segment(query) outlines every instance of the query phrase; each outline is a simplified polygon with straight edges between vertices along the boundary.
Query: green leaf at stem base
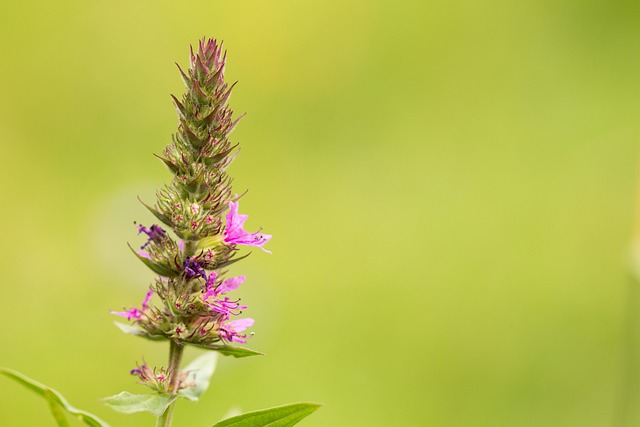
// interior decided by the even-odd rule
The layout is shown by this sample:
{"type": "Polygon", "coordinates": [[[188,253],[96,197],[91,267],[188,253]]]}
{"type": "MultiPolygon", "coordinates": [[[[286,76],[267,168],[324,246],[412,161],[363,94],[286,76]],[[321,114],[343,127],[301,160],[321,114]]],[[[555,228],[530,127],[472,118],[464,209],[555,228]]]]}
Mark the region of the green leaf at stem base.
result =
{"type": "Polygon", "coordinates": [[[157,417],[161,416],[165,411],[178,396],[160,393],[145,394],[139,395],[126,392],[122,392],[116,395],[102,399],[105,404],[117,412],[128,414],[146,411],[157,417]]]}
{"type": "Polygon", "coordinates": [[[314,403],[295,403],[286,405],[247,413],[230,418],[217,423],[212,427],[289,427],[298,423],[298,422],[318,409],[322,405],[314,403]]]}
{"type": "Polygon", "coordinates": [[[62,411],[63,409],[86,424],[93,427],[110,427],[107,423],[94,415],[71,406],[59,392],[36,381],[16,371],[5,368],[0,368],[1,373],[26,387],[46,399],[53,415],[59,427],[65,427],[69,425],[62,411]]]}
{"type": "Polygon", "coordinates": [[[179,396],[184,397],[193,401],[198,401],[200,397],[208,388],[210,383],[210,379],[214,372],[216,367],[218,354],[212,352],[208,352],[201,355],[195,359],[187,366],[183,370],[186,374],[186,382],[192,385],[179,391],[179,396]]]}

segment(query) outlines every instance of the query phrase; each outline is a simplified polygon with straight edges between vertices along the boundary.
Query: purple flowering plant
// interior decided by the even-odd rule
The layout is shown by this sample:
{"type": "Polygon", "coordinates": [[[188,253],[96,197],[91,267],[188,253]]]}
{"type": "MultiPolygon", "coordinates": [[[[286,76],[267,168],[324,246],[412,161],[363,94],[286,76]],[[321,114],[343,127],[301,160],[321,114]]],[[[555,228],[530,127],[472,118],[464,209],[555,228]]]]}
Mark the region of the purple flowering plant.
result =
{"type": "MultiPolygon", "coordinates": [[[[151,393],[135,394],[124,392],[102,400],[109,406],[122,413],[149,412],[157,417],[156,426],[166,427],[171,425],[175,401],[181,397],[196,401],[207,388],[215,368],[217,354],[241,358],[262,354],[237,344],[245,344],[252,334],[247,332],[255,322],[252,318],[242,316],[246,307],[234,294],[245,281],[245,276],[226,277],[228,266],[247,257],[238,255],[241,246],[257,247],[268,253],[264,246],[271,239],[271,235],[246,231],[243,226],[248,216],[240,213],[239,198],[232,190],[232,180],[225,171],[238,154],[238,144],[233,144],[229,137],[241,117],[234,118],[228,103],[233,87],[225,82],[226,53],[216,41],[202,39],[195,50],[191,48],[189,68],[185,71],[178,65],[178,70],[187,89],[181,99],[171,95],[180,121],[171,142],[158,157],[173,175],[172,181],[157,192],[157,201],[152,205],[144,204],[159,222],[148,227],[137,224],[138,234],[147,237],[138,248],[129,247],[138,259],[156,275],[140,305],[111,313],[124,321],[115,323],[125,333],[155,341],[167,341],[169,345],[168,365],[164,367],[150,367],[143,361],[129,372],[143,385],[151,389],[151,393]],[[182,364],[184,350],[188,345],[208,350],[184,368],[182,364]]],[[[293,426],[320,406],[313,403],[296,403],[230,417],[217,423],[213,427],[234,426],[238,427],[293,426]]],[[[0,372],[35,391],[46,399],[58,426],[68,426],[65,414],[71,414],[90,426],[109,426],[106,422],[91,414],[74,408],[56,391],[10,369],[0,368],[0,372]]]]}

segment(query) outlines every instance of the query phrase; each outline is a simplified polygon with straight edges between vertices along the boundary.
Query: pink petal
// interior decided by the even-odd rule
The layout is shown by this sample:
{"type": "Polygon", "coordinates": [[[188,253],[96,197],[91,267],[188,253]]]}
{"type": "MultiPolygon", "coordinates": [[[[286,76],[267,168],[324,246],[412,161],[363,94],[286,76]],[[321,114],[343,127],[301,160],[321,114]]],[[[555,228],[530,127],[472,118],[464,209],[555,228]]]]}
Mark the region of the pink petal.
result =
{"type": "Polygon", "coordinates": [[[254,319],[250,318],[245,318],[236,320],[227,323],[226,326],[230,326],[231,330],[235,332],[240,332],[250,327],[254,324],[254,319]]]}
{"type": "Polygon", "coordinates": [[[237,244],[260,247],[264,251],[268,253],[272,253],[262,247],[262,246],[271,239],[272,235],[262,234],[258,232],[250,233],[244,230],[243,227],[244,223],[248,217],[248,215],[242,215],[238,214],[239,204],[238,202],[229,202],[229,211],[226,216],[227,223],[225,228],[223,241],[228,244],[237,244]]]}
{"type": "Polygon", "coordinates": [[[141,306],[143,311],[145,309],[146,309],[148,305],[148,303],[150,299],[153,294],[153,290],[151,289],[149,289],[143,301],[141,306]]]}
{"type": "Polygon", "coordinates": [[[128,311],[122,312],[120,312],[110,311],[110,313],[118,316],[125,317],[128,319],[126,320],[131,320],[132,318],[139,319],[141,318],[141,314],[139,310],[136,308],[134,308],[128,311]]]}
{"type": "Polygon", "coordinates": [[[236,289],[245,281],[246,277],[243,275],[241,276],[235,277],[227,279],[221,283],[221,285],[216,289],[216,293],[221,294],[226,293],[232,291],[236,289]]]}
{"type": "Polygon", "coordinates": [[[213,287],[217,278],[217,273],[215,272],[211,272],[206,282],[206,286],[207,290],[208,290],[213,287]]]}

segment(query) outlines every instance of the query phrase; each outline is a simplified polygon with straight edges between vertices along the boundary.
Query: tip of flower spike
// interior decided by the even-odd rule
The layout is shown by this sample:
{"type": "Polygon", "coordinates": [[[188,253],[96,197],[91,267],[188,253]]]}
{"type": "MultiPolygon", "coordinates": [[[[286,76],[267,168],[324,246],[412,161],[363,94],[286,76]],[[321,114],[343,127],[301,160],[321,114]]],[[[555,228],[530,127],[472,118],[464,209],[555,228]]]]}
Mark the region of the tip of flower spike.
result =
{"type": "Polygon", "coordinates": [[[193,46],[190,46],[190,67],[199,77],[204,77],[217,74],[220,78],[224,70],[226,57],[226,53],[221,57],[223,42],[218,43],[216,39],[203,37],[198,43],[197,48],[194,52],[193,46]]]}

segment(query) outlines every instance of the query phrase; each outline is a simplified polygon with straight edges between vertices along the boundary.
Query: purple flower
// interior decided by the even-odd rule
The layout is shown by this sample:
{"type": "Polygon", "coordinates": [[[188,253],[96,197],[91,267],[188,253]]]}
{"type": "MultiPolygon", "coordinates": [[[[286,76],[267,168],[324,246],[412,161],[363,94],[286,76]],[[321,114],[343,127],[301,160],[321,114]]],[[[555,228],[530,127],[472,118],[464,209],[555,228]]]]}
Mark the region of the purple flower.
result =
{"type": "Polygon", "coordinates": [[[133,375],[137,376],[144,382],[146,382],[155,377],[152,370],[150,369],[146,363],[143,363],[130,371],[130,374],[133,375]]]}
{"type": "MultiPolygon", "coordinates": [[[[136,376],[141,380],[140,383],[149,387],[158,392],[165,393],[168,391],[168,385],[166,381],[168,377],[168,370],[164,368],[153,368],[153,371],[145,362],[130,371],[130,374],[136,376]]],[[[181,382],[180,388],[184,388],[181,382]]]]}
{"type": "Polygon", "coordinates": [[[190,279],[196,277],[201,277],[206,280],[206,273],[199,262],[195,259],[188,256],[183,263],[185,278],[190,279]]]}
{"type": "Polygon", "coordinates": [[[152,241],[157,244],[162,242],[166,237],[166,233],[164,229],[157,225],[153,225],[149,228],[144,227],[143,225],[138,225],[138,234],[145,233],[148,237],[148,241],[140,248],[143,249],[147,247],[152,241]]]}
{"type": "Polygon", "coordinates": [[[250,233],[244,230],[243,226],[249,215],[242,215],[238,213],[239,203],[237,202],[229,202],[229,211],[226,216],[226,225],[224,233],[224,242],[228,244],[237,244],[260,247],[264,251],[271,254],[271,252],[263,248],[263,245],[271,239],[272,235],[262,234],[258,232],[250,233]]]}
{"type": "Polygon", "coordinates": [[[228,297],[218,298],[222,295],[230,291],[237,289],[245,280],[245,276],[240,276],[227,279],[216,287],[215,282],[217,278],[217,274],[212,272],[206,282],[206,291],[202,298],[209,306],[213,310],[218,313],[222,314],[224,319],[229,319],[230,315],[238,315],[240,310],[246,309],[247,305],[240,305],[238,300],[232,300],[228,297]],[[208,302],[209,298],[214,300],[212,302],[208,302]]]}
{"type": "Polygon", "coordinates": [[[224,324],[220,328],[220,337],[225,340],[231,342],[246,343],[246,334],[238,334],[254,324],[254,319],[250,318],[237,319],[239,320],[230,321],[224,324]]]}
{"type": "Polygon", "coordinates": [[[110,311],[110,313],[116,315],[127,318],[127,320],[136,319],[141,319],[142,315],[144,311],[148,307],[148,303],[153,293],[153,290],[149,289],[141,305],[141,308],[139,309],[135,307],[128,311],[120,312],[110,311]]]}

